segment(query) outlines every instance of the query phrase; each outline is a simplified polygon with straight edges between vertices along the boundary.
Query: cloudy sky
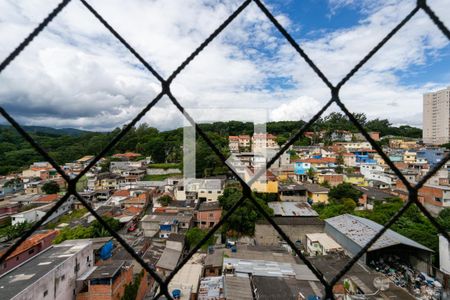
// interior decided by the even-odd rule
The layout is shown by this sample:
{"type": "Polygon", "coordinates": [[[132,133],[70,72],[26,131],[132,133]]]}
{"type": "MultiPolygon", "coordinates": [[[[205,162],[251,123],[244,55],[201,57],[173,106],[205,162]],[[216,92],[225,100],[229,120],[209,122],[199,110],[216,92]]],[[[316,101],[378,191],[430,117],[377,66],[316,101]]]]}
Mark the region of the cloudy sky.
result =
{"type": "MultiPolygon", "coordinates": [[[[71,127],[94,130],[108,130],[126,123],[160,92],[159,83],[77,0],[73,0],[39,37],[0,75],[0,104],[22,124],[58,127],[71,127]]],[[[309,119],[330,97],[330,91],[275,29],[253,2],[174,80],[172,88],[173,93],[185,107],[191,109],[197,121],[210,121],[227,119],[249,120],[253,108],[259,111],[266,111],[269,120],[288,120],[309,119]]],[[[450,85],[450,47],[448,41],[423,12],[419,13],[343,87],[341,97],[351,111],[366,113],[371,118],[388,118],[395,124],[421,125],[422,93],[450,85]]],[[[416,0],[303,0],[265,0],[268,7],[330,80],[335,84],[413,8],[416,0]]],[[[163,77],[167,77],[242,2],[235,0],[220,1],[216,0],[89,0],[104,17],[163,77]]],[[[59,0],[0,0],[0,60],[4,59],[41,20],[58,4],[59,0]]],[[[179,127],[184,119],[168,99],[163,98],[142,120],[161,129],[179,127]]],[[[446,24],[450,27],[450,7],[447,0],[434,0],[428,2],[446,24]]],[[[328,112],[338,108],[332,106],[328,112]]]]}

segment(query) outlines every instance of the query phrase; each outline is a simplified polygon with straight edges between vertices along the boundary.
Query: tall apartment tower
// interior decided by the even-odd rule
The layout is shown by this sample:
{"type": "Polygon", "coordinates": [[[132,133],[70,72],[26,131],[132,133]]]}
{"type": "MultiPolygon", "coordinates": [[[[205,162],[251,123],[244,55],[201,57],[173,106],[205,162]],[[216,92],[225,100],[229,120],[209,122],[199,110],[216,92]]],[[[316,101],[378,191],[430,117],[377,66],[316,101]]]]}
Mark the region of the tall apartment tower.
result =
{"type": "Polygon", "coordinates": [[[450,86],[445,89],[434,92],[423,94],[423,140],[425,144],[429,144],[438,145],[448,143],[450,140],[450,86]]]}

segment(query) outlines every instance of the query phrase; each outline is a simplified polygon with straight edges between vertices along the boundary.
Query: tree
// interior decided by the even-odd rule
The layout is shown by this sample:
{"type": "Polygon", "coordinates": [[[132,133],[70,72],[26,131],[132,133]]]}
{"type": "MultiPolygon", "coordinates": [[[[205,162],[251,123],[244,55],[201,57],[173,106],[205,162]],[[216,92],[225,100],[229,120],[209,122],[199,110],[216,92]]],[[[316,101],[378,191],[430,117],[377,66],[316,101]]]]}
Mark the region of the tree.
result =
{"type": "MultiPolygon", "coordinates": [[[[200,241],[205,237],[208,232],[197,227],[194,227],[189,229],[186,233],[186,239],[190,249],[192,249],[199,244],[200,241]]],[[[211,236],[207,241],[207,242],[202,245],[201,249],[206,250],[209,246],[214,244],[214,236],[211,236]]]]}
{"type": "Polygon", "coordinates": [[[172,200],[172,198],[168,195],[164,195],[160,197],[157,200],[158,203],[163,206],[168,206],[172,200]]]}
{"type": "MultiPolygon", "coordinates": [[[[230,236],[254,236],[255,224],[257,220],[263,218],[262,214],[257,210],[249,199],[246,199],[240,207],[236,209],[234,213],[229,217],[222,227],[222,231],[230,236]]],[[[242,191],[237,188],[226,188],[223,195],[219,197],[220,204],[223,210],[222,214],[224,215],[229,210],[242,198],[242,191]]],[[[257,202],[265,211],[268,215],[273,215],[273,210],[267,206],[265,201],[255,196],[257,202]]]]}
{"type": "Polygon", "coordinates": [[[54,181],[48,181],[50,182],[46,182],[42,187],[42,191],[47,194],[56,194],[60,192],[60,188],[58,183],[54,181]]]}
{"type": "Polygon", "coordinates": [[[330,190],[328,195],[330,199],[330,201],[340,204],[342,203],[344,199],[352,199],[356,204],[363,193],[356,189],[351,184],[347,183],[343,183],[334,187],[330,190]]]}

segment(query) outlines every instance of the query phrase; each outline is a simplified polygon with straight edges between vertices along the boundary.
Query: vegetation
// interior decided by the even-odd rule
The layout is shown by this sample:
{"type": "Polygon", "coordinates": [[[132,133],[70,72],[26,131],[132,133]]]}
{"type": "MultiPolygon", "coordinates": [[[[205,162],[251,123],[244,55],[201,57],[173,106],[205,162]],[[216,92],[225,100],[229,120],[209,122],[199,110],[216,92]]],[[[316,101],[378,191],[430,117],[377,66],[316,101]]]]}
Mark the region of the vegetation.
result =
{"type": "Polygon", "coordinates": [[[141,270],[141,271],[134,279],[132,283],[126,285],[125,287],[124,294],[121,298],[121,300],[133,300],[137,299],[137,295],[141,284],[142,278],[144,275],[144,270],[141,270]]]}
{"type": "MultiPolygon", "coordinates": [[[[197,227],[194,227],[189,229],[186,233],[186,237],[189,248],[192,249],[197,245],[198,245],[201,240],[206,236],[208,232],[207,230],[203,230],[197,227]]],[[[207,241],[207,242],[203,244],[201,248],[202,250],[206,250],[209,246],[214,245],[215,240],[214,236],[211,236],[207,241]]]]}
{"type": "Polygon", "coordinates": [[[331,188],[328,194],[329,200],[330,202],[338,204],[343,204],[344,201],[348,199],[352,200],[356,203],[358,203],[359,199],[363,193],[353,187],[353,185],[349,183],[343,183],[331,188]]]}
{"type": "Polygon", "coordinates": [[[59,224],[68,223],[73,222],[71,221],[77,220],[84,216],[88,211],[86,208],[82,208],[82,209],[75,210],[70,213],[71,214],[66,214],[62,216],[55,222],[48,223],[46,227],[50,229],[52,229],[56,228],[59,224]]]}
{"type": "MultiPolygon", "coordinates": [[[[61,230],[58,236],[53,240],[54,244],[58,244],[66,240],[91,238],[104,237],[110,236],[110,233],[100,224],[98,220],[94,220],[91,225],[87,227],[80,225],[73,227],[67,227],[61,230]]],[[[114,218],[108,217],[103,217],[106,223],[115,231],[120,230],[120,222],[114,218]]]]}
{"type": "Polygon", "coordinates": [[[32,224],[33,223],[23,222],[14,225],[10,225],[0,228],[0,239],[5,240],[11,240],[19,237],[25,232],[31,228],[32,224]]]}
{"type": "Polygon", "coordinates": [[[172,198],[168,195],[164,195],[160,197],[157,200],[160,205],[164,206],[168,206],[172,200],[172,198]]]}
{"type": "Polygon", "coordinates": [[[60,192],[60,187],[58,183],[54,181],[48,181],[50,182],[46,182],[42,187],[42,191],[46,194],[56,194],[60,192]]]}
{"type": "MultiPolygon", "coordinates": [[[[151,157],[156,167],[168,168],[174,166],[180,167],[182,159],[183,128],[166,131],[161,131],[146,124],[142,124],[132,130],[107,154],[108,156],[129,151],[140,153],[144,157],[151,157]]],[[[30,135],[60,164],[74,161],[85,155],[97,155],[120,131],[119,127],[110,132],[105,133],[81,131],[76,131],[67,129],[61,130],[34,127],[29,129],[30,135]]],[[[0,175],[22,170],[34,162],[44,160],[11,126],[0,126],[0,175]]],[[[224,155],[228,155],[228,135],[253,134],[254,124],[250,122],[229,121],[199,125],[224,155]]],[[[197,137],[196,156],[203,158],[196,161],[198,176],[216,175],[228,172],[225,167],[201,137],[197,137]]],[[[421,129],[408,126],[393,127],[387,119],[377,119],[368,121],[364,114],[356,114],[357,118],[367,130],[379,131],[382,135],[392,135],[416,138],[421,136],[421,129]]],[[[358,131],[342,113],[333,113],[328,116],[319,119],[313,126],[312,131],[326,131],[325,140],[335,130],[341,130],[358,131]]],[[[267,122],[267,132],[277,135],[277,143],[283,144],[297,131],[304,125],[304,121],[267,122]]],[[[309,145],[311,141],[303,136],[295,145],[309,145]]],[[[104,170],[108,168],[105,163],[104,170]]]]}
{"type": "MultiPolygon", "coordinates": [[[[263,218],[261,214],[254,206],[252,202],[248,199],[246,199],[241,206],[237,208],[233,214],[229,217],[222,227],[222,232],[226,233],[229,236],[254,236],[255,224],[257,220],[263,218]]],[[[242,191],[238,188],[231,188],[229,187],[224,190],[224,194],[218,198],[223,211],[221,215],[225,215],[242,196],[242,191]]],[[[272,209],[268,207],[265,201],[257,197],[256,198],[257,201],[269,215],[273,215],[272,209]]]]}

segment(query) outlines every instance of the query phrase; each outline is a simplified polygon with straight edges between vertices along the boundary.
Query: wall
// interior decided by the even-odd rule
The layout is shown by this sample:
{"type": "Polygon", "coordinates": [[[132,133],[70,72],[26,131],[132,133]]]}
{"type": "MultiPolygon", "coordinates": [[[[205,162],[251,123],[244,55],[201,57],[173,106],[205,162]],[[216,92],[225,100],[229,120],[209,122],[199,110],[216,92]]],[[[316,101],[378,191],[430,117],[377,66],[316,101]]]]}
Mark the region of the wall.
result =
{"type": "Polygon", "coordinates": [[[316,193],[308,192],[308,198],[312,200],[314,204],[315,203],[328,203],[328,193],[316,193]]]}
{"type": "Polygon", "coordinates": [[[219,210],[212,210],[210,211],[198,211],[197,214],[197,223],[198,221],[197,227],[204,229],[205,228],[210,228],[220,221],[221,216],[223,211],[219,210]],[[203,225],[202,222],[206,222],[203,225]],[[214,224],[211,226],[210,223],[214,224]]]}
{"type": "Polygon", "coordinates": [[[23,263],[32,257],[51,246],[53,240],[56,236],[58,232],[54,231],[51,235],[45,237],[37,242],[37,244],[14,256],[10,257],[4,262],[0,271],[0,275],[10,270],[23,263]]]}
{"type": "Polygon", "coordinates": [[[55,268],[19,294],[14,299],[31,299],[35,300],[64,299],[73,299],[76,292],[76,278],[87,271],[88,269],[92,267],[94,257],[93,254],[92,243],[71,257],[55,268]],[[79,263],[79,271],[74,272],[77,263],[79,263]],[[89,257],[89,264],[87,261],[86,257],[89,257]],[[45,290],[48,294],[44,297],[45,290]]]}

